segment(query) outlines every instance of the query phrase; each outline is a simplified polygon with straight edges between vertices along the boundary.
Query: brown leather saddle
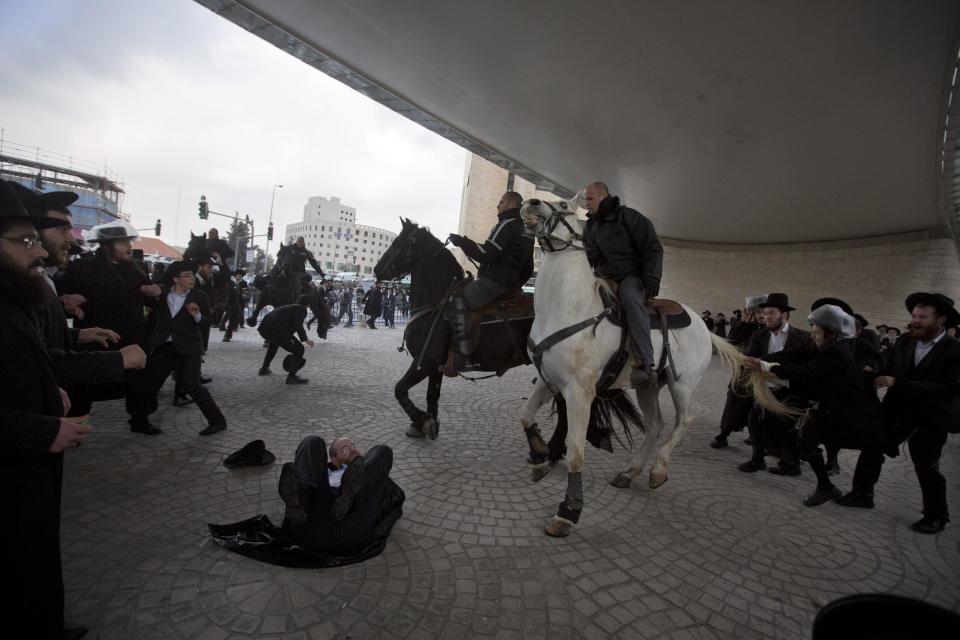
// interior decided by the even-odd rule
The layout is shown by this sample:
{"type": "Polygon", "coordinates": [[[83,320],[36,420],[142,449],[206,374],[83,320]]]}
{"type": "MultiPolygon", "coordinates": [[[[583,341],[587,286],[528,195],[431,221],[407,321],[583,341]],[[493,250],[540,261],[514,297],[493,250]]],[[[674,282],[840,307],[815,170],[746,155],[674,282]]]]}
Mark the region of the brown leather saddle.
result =
{"type": "MultiPolygon", "coordinates": [[[[678,329],[690,326],[692,321],[689,315],[679,302],[671,299],[661,298],[647,299],[646,305],[650,320],[651,329],[678,329]]],[[[609,319],[615,326],[625,327],[626,323],[619,299],[613,291],[600,286],[599,291],[605,308],[611,308],[609,319]]]]}
{"type": "Polygon", "coordinates": [[[482,322],[489,322],[532,317],[534,313],[534,297],[525,295],[520,288],[512,291],[504,297],[488,305],[477,312],[482,316],[482,322]]]}

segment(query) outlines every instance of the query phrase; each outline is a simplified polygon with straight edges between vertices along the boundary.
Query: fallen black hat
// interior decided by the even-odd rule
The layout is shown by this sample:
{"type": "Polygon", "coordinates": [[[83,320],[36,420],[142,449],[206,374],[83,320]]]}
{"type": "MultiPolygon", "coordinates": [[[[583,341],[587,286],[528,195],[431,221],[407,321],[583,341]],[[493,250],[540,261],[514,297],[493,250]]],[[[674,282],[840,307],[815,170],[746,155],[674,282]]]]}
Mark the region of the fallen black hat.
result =
{"type": "Polygon", "coordinates": [[[259,439],[250,442],[237,451],[230,454],[223,459],[223,465],[229,469],[245,465],[257,466],[270,464],[275,461],[275,455],[265,448],[265,442],[259,439]]]}

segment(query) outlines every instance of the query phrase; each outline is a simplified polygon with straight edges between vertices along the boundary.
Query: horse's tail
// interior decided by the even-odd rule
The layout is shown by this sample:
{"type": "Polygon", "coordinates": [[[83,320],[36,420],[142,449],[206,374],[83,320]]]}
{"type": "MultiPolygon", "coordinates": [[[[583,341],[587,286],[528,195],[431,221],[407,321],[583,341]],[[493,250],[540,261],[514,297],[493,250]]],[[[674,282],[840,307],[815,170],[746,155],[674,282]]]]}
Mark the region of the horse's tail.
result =
{"type": "Polygon", "coordinates": [[[646,426],[642,415],[626,393],[617,392],[609,397],[598,395],[592,403],[588,428],[588,440],[593,432],[606,440],[607,446],[602,443],[591,441],[594,445],[612,452],[612,446],[609,446],[609,435],[613,435],[622,446],[633,447],[633,438],[632,427],[644,433],[646,426]],[[621,423],[623,434],[628,444],[624,445],[613,426],[614,419],[621,423]]]}
{"type": "Polygon", "coordinates": [[[772,394],[766,383],[768,378],[760,371],[746,371],[743,366],[746,358],[736,347],[720,336],[710,333],[710,338],[722,361],[731,371],[731,379],[734,390],[744,387],[748,389],[758,404],[766,410],[783,417],[794,418],[800,416],[803,412],[782,403],[772,394]]]}

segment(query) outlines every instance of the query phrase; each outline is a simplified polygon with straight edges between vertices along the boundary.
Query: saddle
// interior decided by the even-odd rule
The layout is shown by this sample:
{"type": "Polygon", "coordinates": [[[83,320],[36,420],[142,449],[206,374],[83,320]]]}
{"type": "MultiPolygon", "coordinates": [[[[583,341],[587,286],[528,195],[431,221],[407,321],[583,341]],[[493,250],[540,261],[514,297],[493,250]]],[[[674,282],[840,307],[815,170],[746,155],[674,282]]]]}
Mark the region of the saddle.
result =
{"type": "Polygon", "coordinates": [[[480,314],[482,324],[500,321],[515,319],[528,318],[533,316],[534,301],[532,296],[526,296],[520,288],[512,291],[502,298],[486,306],[474,314],[480,314]]]}

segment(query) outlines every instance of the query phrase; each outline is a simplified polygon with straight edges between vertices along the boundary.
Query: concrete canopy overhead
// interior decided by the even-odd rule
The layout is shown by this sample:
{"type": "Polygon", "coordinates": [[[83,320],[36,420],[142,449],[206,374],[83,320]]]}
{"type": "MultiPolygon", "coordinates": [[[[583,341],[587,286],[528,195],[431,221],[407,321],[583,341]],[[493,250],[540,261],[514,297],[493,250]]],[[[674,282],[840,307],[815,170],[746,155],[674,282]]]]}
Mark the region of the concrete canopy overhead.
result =
{"type": "Polygon", "coordinates": [[[303,0],[197,0],[205,6],[483,156],[563,190],[575,191],[591,180],[605,180],[624,202],[648,214],[664,237],[718,243],[769,243],[838,240],[926,229],[946,230],[938,195],[938,156],[947,84],[956,60],[955,44],[960,11],[957,0],[883,0],[787,2],[688,0],[681,2],[638,0],[532,2],[425,0],[409,3],[386,0],[313,1],[303,0]]]}

